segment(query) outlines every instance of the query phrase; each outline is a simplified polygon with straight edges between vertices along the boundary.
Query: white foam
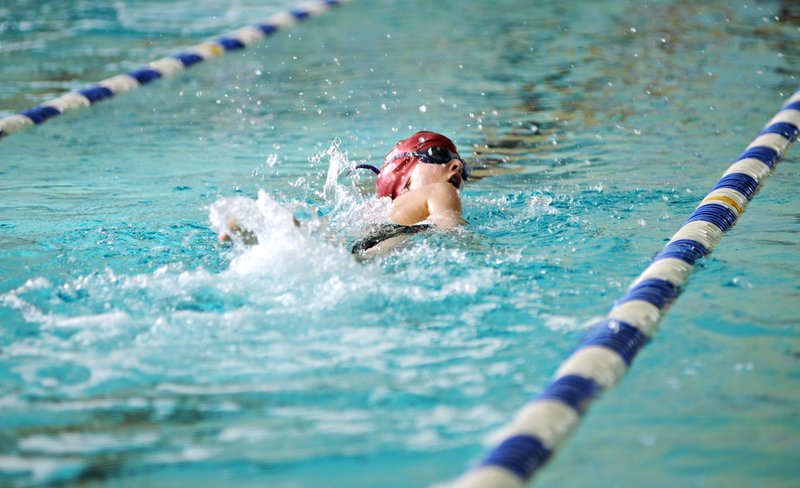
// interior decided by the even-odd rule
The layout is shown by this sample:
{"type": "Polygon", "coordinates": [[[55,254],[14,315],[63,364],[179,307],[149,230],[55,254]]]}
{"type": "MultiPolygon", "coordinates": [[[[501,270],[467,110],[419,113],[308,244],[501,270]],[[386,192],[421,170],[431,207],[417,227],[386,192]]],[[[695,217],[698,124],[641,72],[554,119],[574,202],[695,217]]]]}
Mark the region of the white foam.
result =
{"type": "Polygon", "coordinates": [[[50,483],[62,480],[69,480],[74,478],[84,467],[84,462],[75,458],[31,458],[16,456],[0,455],[0,472],[12,474],[25,473],[31,473],[34,483],[50,483]]]}
{"type": "Polygon", "coordinates": [[[103,433],[81,433],[68,432],[52,435],[34,435],[21,439],[18,444],[19,448],[23,451],[49,454],[64,455],[74,454],[83,455],[99,452],[122,451],[132,448],[140,448],[153,446],[159,440],[159,435],[154,432],[144,432],[126,435],[103,433]]]}

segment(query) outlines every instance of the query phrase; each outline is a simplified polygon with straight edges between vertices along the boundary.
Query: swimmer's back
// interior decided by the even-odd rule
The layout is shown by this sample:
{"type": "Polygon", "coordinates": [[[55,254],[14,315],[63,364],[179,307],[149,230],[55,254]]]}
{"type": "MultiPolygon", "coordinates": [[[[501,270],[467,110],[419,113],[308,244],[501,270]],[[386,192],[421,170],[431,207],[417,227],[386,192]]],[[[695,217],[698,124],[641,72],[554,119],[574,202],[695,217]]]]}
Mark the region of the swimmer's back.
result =
{"type": "Polygon", "coordinates": [[[403,225],[391,223],[386,223],[381,225],[376,229],[363,238],[355,242],[351,249],[351,253],[356,254],[362,254],[384,242],[397,237],[413,235],[431,228],[431,225],[426,224],[410,225],[403,225]]]}

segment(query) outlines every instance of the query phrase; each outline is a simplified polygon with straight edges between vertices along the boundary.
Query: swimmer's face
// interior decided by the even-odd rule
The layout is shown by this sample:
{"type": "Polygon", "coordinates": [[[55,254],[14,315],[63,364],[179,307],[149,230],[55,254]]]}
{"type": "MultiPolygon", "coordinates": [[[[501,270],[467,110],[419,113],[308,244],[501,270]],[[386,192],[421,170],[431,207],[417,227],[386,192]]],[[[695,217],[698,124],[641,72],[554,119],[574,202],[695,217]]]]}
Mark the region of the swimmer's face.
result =
{"type": "Polygon", "coordinates": [[[463,179],[464,163],[459,159],[454,158],[444,164],[427,164],[421,162],[415,166],[410,178],[409,190],[413,190],[421,188],[428,185],[443,182],[447,182],[453,185],[456,189],[460,189],[463,184],[463,179]]]}

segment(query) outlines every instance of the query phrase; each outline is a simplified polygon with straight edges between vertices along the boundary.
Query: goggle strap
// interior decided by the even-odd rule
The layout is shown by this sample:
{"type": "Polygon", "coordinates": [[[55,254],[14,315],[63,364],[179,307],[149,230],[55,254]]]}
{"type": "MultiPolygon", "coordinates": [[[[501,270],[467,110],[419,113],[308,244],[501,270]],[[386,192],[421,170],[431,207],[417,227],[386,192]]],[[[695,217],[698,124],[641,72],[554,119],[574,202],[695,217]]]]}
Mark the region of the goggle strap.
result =
{"type": "Polygon", "coordinates": [[[375,173],[376,175],[380,174],[380,169],[375,166],[368,164],[360,164],[355,166],[355,169],[368,169],[375,173]]]}

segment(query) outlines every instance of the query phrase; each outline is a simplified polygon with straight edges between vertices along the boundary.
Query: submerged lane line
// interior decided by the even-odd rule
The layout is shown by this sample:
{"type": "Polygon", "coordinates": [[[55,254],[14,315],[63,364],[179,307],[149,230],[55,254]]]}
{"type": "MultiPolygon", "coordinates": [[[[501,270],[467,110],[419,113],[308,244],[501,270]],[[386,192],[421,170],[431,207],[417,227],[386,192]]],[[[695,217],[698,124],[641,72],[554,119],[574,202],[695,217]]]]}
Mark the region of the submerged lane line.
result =
{"type": "Polygon", "coordinates": [[[154,61],[145,66],[125,74],[120,74],[97,83],[87,88],[70,92],[19,113],[0,119],[0,139],[17,132],[41,124],[50,119],[70,111],[75,111],[120,94],[130,91],[157,79],[172,76],[195,64],[224,54],[230,51],[242,49],[271,35],[280,30],[291,26],[310,17],[321,15],[333,7],[342,4],[350,0],[310,0],[300,4],[290,10],[277,13],[254,25],[244,27],[210,41],[206,41],[177,54],[154,61]]]}
{"type": "Polygon", "coordinates": [[[607,317],[590,328],[578,347],[556,372],[553,380],[541,393],[522,408],[496,439],[500,439],[476,467],[448,485],[454,488],[520,488],[526,485],[576,427],[585,411],[601,392],[614,386],[626,373],[637,353],[655,333],[659,322],[672,302],[678,297],[697,260],[709,254],[725,232],[733,226],[763,182],[798,136],[800,124],[800,91],[797,91],[732,165],[651,263],[632,284],[623,297],[615,302],[607,317]]]}

